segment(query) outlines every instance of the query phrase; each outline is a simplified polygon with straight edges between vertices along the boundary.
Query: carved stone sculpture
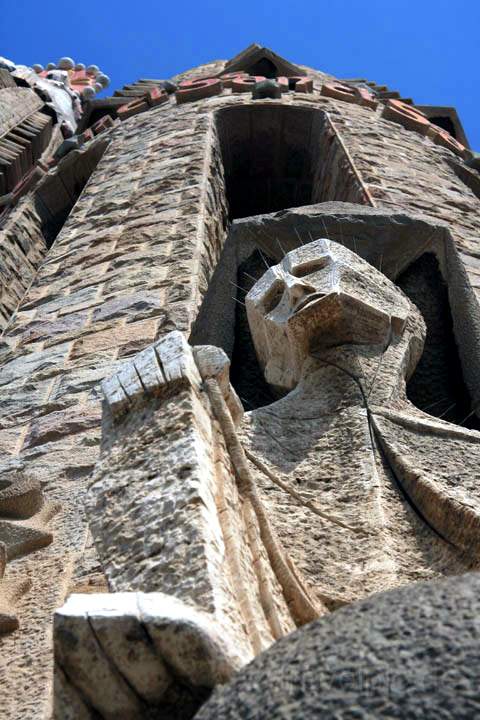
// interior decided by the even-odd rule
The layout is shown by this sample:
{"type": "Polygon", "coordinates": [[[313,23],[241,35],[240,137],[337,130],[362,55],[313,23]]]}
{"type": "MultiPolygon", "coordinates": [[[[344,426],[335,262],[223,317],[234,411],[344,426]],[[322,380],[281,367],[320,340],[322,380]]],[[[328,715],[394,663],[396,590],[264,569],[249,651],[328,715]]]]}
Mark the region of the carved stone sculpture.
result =
{"type": "MultiPolygon", "coordinates": [[[[158,636],[164,638],[183,615],[196,642],[202,644],[210,632],[211,648],[219,648],[219,667],[232,671],[299,625],[370,594],[421,579],[461,572],[477,565],[480,500],[471,467],[480,460],[480,434],[429,416],[406,400],[405,385],[421,354],[425,330],[420,312],[392,282],[353,252],[324,238],[293,250],[263,275],[246,296],[246,309],[259,363],[279,400],[246,414],[228,379],[228,357],[215,346],[190,347],[181,333],[174,331],[126,363],[121,372],[104,382],[103,451],[92,480],[89,503],[90,524],[111,589],[118,593],[152,593],[158,636]]],[[[114,640],[123,614],[121,595],[94,601],[79,596],[59,613],[56,652],[59,713],[73,698],[108,717],[112,707],[103,702],[95,682],[101,662],[82,636],[85,632],[109,659],[108,667],[122,666],[122,677],[110,669],[102,682],[127,696],[125,676],[145,703],[164,710],[169,703],[163,684],[181,695],[182,682],[201,696],[193,667],[180,652],[173,680],[166,670],[156,674],[153,702],[136,680],[135,653],[129,658],[114,640]],[[78,636],[83,656],[72,659],[62,637],[78,636]],[[100,607],[104,633],[101,638],[92,629],[100,607]],[[73,675],[74,667],[82,667],[82,677],[73,675]]],[[[168,668],[171,664],[164,641],[155,643],[155,664],[168,668]]],[[[136,717],[137,695],[123,708],[124,718],[136,717]]],[[[210,673],[207,690],[226,679],[210,673]]],[[[141,599],[137,615],[127,621],[142,624],[141,599]]]]}
{"type": "Polygon", "coordinates": [[[15,609],[16,602],[31,588],[30,578],[14,579],[5,576],[8,561],[23,556],[48,545],[53,541],[53,536],[48,527],[49,520],[60,510],[59,504],[50,502],[45,503],[40,483],[18,472],[4,477],[0,480],[0,633],[9,632],[18,628],[19,623],[15,609]]]}
{"type": "Polygon", "coordinates": [[[330,241],[317,241],[288,253],[280,265],[271,268],[246,296],[247,312],[257,354],[268,382],[287,395],[272,405],[247,414],[241,432],[249,457],[261,471],[256,478],[260,495],[285,550],[308,579],[316,595],[331,607],[392,586],[445,573],[458,573],[477,564],[479,501],[472,470],[480,451],[479,434],[433,418],[414,407],[406,398],[405,385],[421,354],[425,329],[419,311],[389,280],[349,250],[330,241]],[[313,502],[342,521],[329,523],[315,518],[306,502],[313,502]]]}
{"type": "MultiPolygon", "coordinates": [[[[108,404],[117,422],[133,397],[143,403],[150,388],[158,392],[158,362],[162,367],[171,404],[180,405],[180,396],[171,394],[186,381],[200,392],[210,414],[219,422],[239,494],[253,494],[257,524],[266,518],[273,533],[289,560],[308,584],[312,607],[333,607],[381,589],[445,573],[459,572],[477,564],[479,497],[465,463],[476,462],[480,440],[478,433],[433,418],[417,409],[406,399],[405,385],[423,349],[424,321],[413,304],[382,274],[345,247],[327,240],[318,240],[288,253],[280,264],[269,269],[246,296],[247,313],[258,357],[268,383],[283,397],[273,404],[246,414],[241,422],[238,400],[228,382],[226,356],[214,348],[194,348],[197,367],[190,350],[178,332],[138,356],[124,371],[104,385],[108,404]],[[445,448],[441,465],[438,461],[438,448],[445,448]]],[[[174,468],[179,459],[171,444],[162,449],[162,461],[174,468]]],[[[93,514],[93,529],[105,523],[100,511],[93,514]]],[[[111,456],[106,469],[100,466],[103,476],[112,476],[111,456]]]]}
{"type": "Polygon", "coordinates": [[[138,589],[168,593],[209,613],[229,643],[233,656],[241,656],[244,661],[296,626],[292,614],[301,622],[315,618],[320,610],[312,605],[273,535],[259,499],[236,430],[244,412],[228,380],[228,360],[223,351],[212,347],[190,348],[180,332],[172,332],[163,340],[135,357],[119,374],[103,384],[105,395],[105,452],[96,469],[91,490],[91,525],[112,589],[122,591],[138,589]],[[145,477],[146,463],[152,468],[145,477]],[[163,567],[161,580],[157,570],[163,567]]]}

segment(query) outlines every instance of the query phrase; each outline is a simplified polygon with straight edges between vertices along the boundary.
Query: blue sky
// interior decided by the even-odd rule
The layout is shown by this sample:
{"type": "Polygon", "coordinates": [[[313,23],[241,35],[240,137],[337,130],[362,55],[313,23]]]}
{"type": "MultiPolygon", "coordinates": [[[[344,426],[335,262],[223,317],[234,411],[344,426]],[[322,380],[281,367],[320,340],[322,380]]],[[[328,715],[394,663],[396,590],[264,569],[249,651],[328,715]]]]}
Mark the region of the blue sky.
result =
{"type": "Polygon", "coordinates": [[[289,0],[243,0],[238,4],[207,0],[203,2],[138,0],[104,0],[100,2],[45,3],[29,0],[0,0],[0,54],[24,64],[46,63],[66,54],[81,62],[98,64],[112,79],[111,90],[140,77],[163,78],[212,59],[231,57],[252,42],[263,43],[288,59],[321,69],[340,77],[364,77],[398,90],[419,104],[452,105],[456,107],[473,148],[480,151],[480,125],[478,107],[480,0],[306,0],[302,3],[289,0]]]}

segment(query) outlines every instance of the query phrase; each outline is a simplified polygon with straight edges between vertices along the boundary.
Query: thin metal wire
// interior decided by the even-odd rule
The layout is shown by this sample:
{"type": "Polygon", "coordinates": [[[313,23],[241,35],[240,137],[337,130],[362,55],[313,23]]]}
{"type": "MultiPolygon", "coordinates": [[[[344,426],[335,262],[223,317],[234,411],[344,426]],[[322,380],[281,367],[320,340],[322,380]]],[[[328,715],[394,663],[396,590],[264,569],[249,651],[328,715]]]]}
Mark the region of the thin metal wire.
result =
{"type": "Polygon", "coordinates": [[[304,245],[304,244],[298,231],[296,227],[294,225],[294,231],[296,234],[302,246],[304,245]]]}
{"type": "Polygon", "coordinates": [[[439,419],[443,418],[449,411],[455,407],[457,403],[454,403],[446,409],[442,414],[438,416],[439,419]]]}
{"type": "Polygon", "coordinates": [[[244,293],[247,294],[248,292],[248,290],[246,290],[242,287],[230,280],[229,282],[235,287],[240,290],[244,293]]]}
{"type": "Polygon", "coordinates": [[[430,409],[438,404],[439,404],[444,401],[449,399],[448,396],[446,396],[422,408],[419,408],[423,411],[430,409]]]}
{"type": "Polygon", "coordinates": [[[397,257],[395,265],[395,269],[393,274],[391,278],[393,282],[397,282],[395,281],[400,277],[399,268],[399,258],[397,257]]]}
{"type": "Polygon", "coordinates": [[[368,392],[367,396],[367,401],[368,401],[373,390],[376,382],[379,371],[383,361],[384,357],[390,346],[392,338],[391,332],[389,337],[388,342],[381,355],[374,374],[371,385],[368,392]]]}
{"type": "Polygon", "coordinates": [[[325,221],[323,217],[320,218],[320,219],[324,228],[325,234],[325,238],[328,239],[328,230],[325,221]]]}
{"type": "Polygon", "coordinates": [[[251,237],[255,245],[259,244],[258,243],[254,233],[253,232],[249,227],[244,228],[246,229],[248,233],[251,237]]]}
{"type": "Polygon", "coordinates": [[[270,268],[264,255],[261,249],[259,248],[257,248],[260,255],[263,261],[267,268],[268,269],[270,268]]]}
{"type": "Polygon", "coordinates": [[[462,425],[465,422],[473,415],[477,412],[477,408],[475,408],[459,423],[457,424],[462,425]]]}
{"type": "Polygon", "coordinates": [[[276,242],[277,242],[280,248],[283,253],[284,257],[287,255],[287,254],[282,245],[279,239],[280,238],[276,238],[276,242]]]}
{"type": "Polygon", "coordinates": [[[254,409],[254,405],[249,401],[241,396],[240,397],[241,401],[246,405],[248,405],[253,409],[254,409]]]}

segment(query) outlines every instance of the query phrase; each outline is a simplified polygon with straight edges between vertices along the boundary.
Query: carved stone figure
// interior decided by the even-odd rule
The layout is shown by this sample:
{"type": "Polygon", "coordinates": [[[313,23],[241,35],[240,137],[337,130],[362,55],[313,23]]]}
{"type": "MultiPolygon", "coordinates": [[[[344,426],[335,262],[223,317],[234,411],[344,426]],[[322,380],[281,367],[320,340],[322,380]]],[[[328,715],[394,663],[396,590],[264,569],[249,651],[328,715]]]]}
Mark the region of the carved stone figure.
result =
{"type": "Polygon", "coordinates": [[[18,579],[5,576],[8,561],[23,556],[48,545],[52,542],[53,536],[48,527],[49,520],[61,509],[59,503],[45,502],[40,483],[27,477],[20,472],[14,472],[8,476],[4,475],[0,481],[0,634],[17,629],[19,624],[15,608],[16,603],[31,587],[32,583],[28,577],[18,579]]]}
{"type": "Polygon", "coordinates": [[[0,367],[0,631],[19,628],[1,637],[2,717],[23,720],[54,716],[66,720],[152,717],[191,718],[213,689],[270,646],[320,615],[327,622],[378,591],[477,567],[477,449],[480,426],[480,177],[465,161],[474,157],[455,109],[422,105],[370,80],[340,80],[323,71],[290,62],[268,49],[254,44],[229,60],[214,60],[166,79],[138,78],[94,100],[110,81],[97,67],[64,57],[46,66],[15,65],[0,57],[0,367]],[[62,502],[62,513],[51,522],[52,500],[62,502]],[[52,645],[57,671],[52,689],[52,645]]]}
{"type": "Polygon", "coordinates": [[[164,592],[207,613],[236,658],[246,660],[295,627],[363,596],[420,579],[461,572],[477,565],[479,498],[472,470],[480,458],[480,434],[431,417],[413,406],[406,398],[405,385],[423,350],[424,324],[418,310],[385,276],[351,251],[329,240],[317,240],[288,253],[280,264],[269,269],[246,296],[246,308],[257,355],[266,379],[280,398],[272,404],[244,414],[228,379],[228,361],[222,350],[208,346],[191,348],[177,331],[136,356],[118,375],[105,382],[103,453],[92,482],[90,509],[92,528],[112,591],[164,592]]]}
{"type": "Polygon", "coordinates": [[[249,457],[257,467],[256,482],[261,499],[285,551],[308,580],[315,595],[330,608],[403,583],[447,573],[458,573],[478,564],[478,523],[480,504],[473,471],[480,452],[480,434],[431,417],[414,407],[406,398],[405,385],[421,354],[425,329],[420,313],[406,297],[378,271],[343,246],[327,241],[316,241],[287,254],[281,264],[271,268],[246,296],[246,308],[257,354],[268,383],[287,395],[272,405],[247,413],[240,432],[249,457]],[[315,517],[310,502],[341,522],[327,522],[315,517]]]}

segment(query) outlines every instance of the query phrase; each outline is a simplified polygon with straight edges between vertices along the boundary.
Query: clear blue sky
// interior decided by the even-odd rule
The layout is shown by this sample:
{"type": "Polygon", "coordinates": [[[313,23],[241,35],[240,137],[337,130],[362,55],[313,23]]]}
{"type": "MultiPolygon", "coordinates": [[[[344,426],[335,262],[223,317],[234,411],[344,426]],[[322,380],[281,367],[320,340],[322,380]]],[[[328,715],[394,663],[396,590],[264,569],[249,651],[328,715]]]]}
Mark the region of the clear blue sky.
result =
{"type": "Polygon", "coordinates": [[[0,53],[19,63],[46,63],[66,54],[81,62],[98,64],[112,79],[111,90],[140,77],[167,77],[188,68],[214,59],[231,57],[252,42],[262,43],[289,59],[329,72],[339,77],[364,77],[387,85],[420,104],[454,105],[457,109],[473,148],[480,151],[480,125],[478,107],[480,0],[296,0],[243,0],[237,3],[214,0],[195,2],[187,0],[126,0],[91,2],[41,2],[30,0],[0,0],[0,53]]]}

